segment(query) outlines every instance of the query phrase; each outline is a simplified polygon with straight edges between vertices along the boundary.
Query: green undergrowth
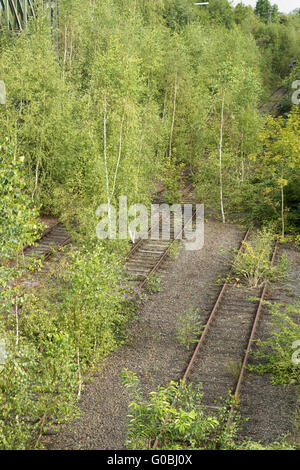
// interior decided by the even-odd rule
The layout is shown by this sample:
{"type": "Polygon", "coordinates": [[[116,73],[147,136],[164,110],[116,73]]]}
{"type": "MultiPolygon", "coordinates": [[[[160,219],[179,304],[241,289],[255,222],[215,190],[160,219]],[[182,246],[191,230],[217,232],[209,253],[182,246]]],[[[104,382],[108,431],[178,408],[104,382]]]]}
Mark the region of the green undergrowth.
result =
{"type": "Polygon", "coordinates": [[[153,274],[147,281],[147,282],[145,286],[146,290],[149,294],[156,293],[160,292],[162,289],[162,278],[156,274],[153,274]]]}
{"type": "Polygon", "coordinates": [[[290,264],[286,254],[277,257],[276,263],[272,264],[271,259],[276,240],[276,236],[268,229],[263,229],[254,235],[250,241],[243,242],[243,247],[242,251],[238,252],[233,262],[233,280],[252,288],[258,288],[263,286],[267,283],[283,280],[286,276],[288,267],[290,264]]]}
{"type": "Polygon", "coordinates": [[[272,320],[273,329],[269,338],[264,341],[258,341],[254,356],[258,360],[257,364],[249,366],[249,369],[258,373],[263,374],[267,373],[271,374],[271,382],[275,385],[281,384],[284,385],[292,384],[297,386],[300,393],[300,303],[299,301],[293,305],[288,305],[284,307],[280,304],[269,304],[272,320]]]}
{"type": "Polygon", "coordinates": [[[184,381],[176,382],[171,382],[165,386],[159,386],[155,391],[151,392],[148,399],[143,396],[138,377],[131,371],[123,370],[123,382],[129,391],[131,399],[129,407],[129,430],[127,444],[127,448],[133,450],[142,450],[151,449],[157,437],[158,445],[157,450],[269,450],[282,449],[291,450],[295,448],[286,442],[275,442],[267,446],[248,440],[238,443],[240,419],[239,413],[235,407],[229,422],[228,418],[233,401],[230,395],[220,402],[218,410],[213,414],[202,404],[203,393],[200,385],[188,384],[184,381]]]}
{"type": "Polygon", "coordinates": [[[0,449],[34,449],[42,447],[42,437],[44,433],[57,428],[59,424],[70,420],[78,416],[77,402],[83,390],[84,382],[90,375],[94,368],[102,363],[109,353],[126,341],[127,323],[135,317],[144,301],[144,296],[126,283],[122,266],[122,260],[115,255],[110,254],[99,244],[91,251],[83,248],[68,251],[59,263],[53,264],[53,269],[46,275],[32,277],[23,270],[16,278],[16,269],[5,266],[0,266],[0,278],[2,287],[0,301],[0,312],[1,316],[0,329],[2,343],[5,347],[5,361],[0,370],[0,449]]]}
{"type": "Polygon", "coordinates": [[[200,317],[200,309],[195,308],[191,308],[180,315],[177,316],[177,321],[175,338],[188,350],[190,350],[191,346],[198,342],[204,327],[202,322],[199,317],[200,317]]]}

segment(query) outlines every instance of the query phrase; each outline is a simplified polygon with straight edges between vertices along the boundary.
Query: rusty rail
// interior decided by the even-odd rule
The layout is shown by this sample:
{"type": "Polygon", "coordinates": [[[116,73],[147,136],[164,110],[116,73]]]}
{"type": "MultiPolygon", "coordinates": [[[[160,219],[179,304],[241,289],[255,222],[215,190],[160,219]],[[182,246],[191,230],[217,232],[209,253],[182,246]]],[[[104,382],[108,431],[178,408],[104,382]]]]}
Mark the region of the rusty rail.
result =
{"type": "MultiPolygon", "coordinates": [[[[250,336],[245,354],[237,383],[234,394],[235,399],[238,399],[241,387],[248,361],[252,345],[256,332],[259,320],[260,320],[261,313],[266,294],[267,286],[265,285],[262,290],[261,294],[260,299],[256,313],[250,336]]],[[[278,241],[277,239],[274,249],[271,261],[271,266],[273,266],[275,261],[276,256],[278,247],[278,241]]]]}
{"type": "MultiPolygon", "coordinates": [[[[181,380],[185,381],[188,377],[190,373],[192,367],[198,355],[200,349],[202,345],[212,323],[215,317],[215,315],[222,300],[225,292],[228,285],[228,281],[226,280],[223,285],[221,289],[217,299],[212,309],[205,327],[203,331],[192,356],[181,380]]],[[[243,250],[244,244],[248,239],[250,231],[250,228],[248,228],[241,242],[239,249],[239,253],[243,250]]],[[[155,450],[157,448],[161,434],[156,438],[151,450],[155,450]]],[[[167,415],[163,424],[163,426],[168,422],[169,415],[167,415]]],[[[231,268],[230,273],[233,272],[231,268]]],[[[176,397],[173,403],[175,403],[176,397]]]]}
{"type": "Polygon", "coordinates": [[[168,254],[173,244],[180,238],[183,233],[185,229],[196,216],[200,210],[200,208],[198,208],[198,209],[189,219],[185,224],[183,228],[180,231],[175,237],[164,252],[163,253],[155,264],[154,266],[145,278],[139,285],[139,288],[143,288],[149,279],[158,269],[168,254]]]}

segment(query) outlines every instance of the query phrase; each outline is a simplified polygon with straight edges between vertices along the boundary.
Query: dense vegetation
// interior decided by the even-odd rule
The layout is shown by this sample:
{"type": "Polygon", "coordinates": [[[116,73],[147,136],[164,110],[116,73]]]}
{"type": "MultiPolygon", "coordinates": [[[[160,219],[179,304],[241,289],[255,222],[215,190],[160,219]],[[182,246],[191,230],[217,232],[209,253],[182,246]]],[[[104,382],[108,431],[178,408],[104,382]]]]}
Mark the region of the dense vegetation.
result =
{"type": "MultiPolygon", "coordinates": [[[[278,217],[281,211],[277,207],[280,190],[276,180],[259,187],[266,175],[256,175],[257,162],[249,157],[259,155],[264,142],[256,137],[265,124],[257,109],[259,102],[289,73],[289,62],[300,54],[298,40],[300,19],[297,15],[285,16],[268,24],[249,7],[238,5],[234,10],[226,0],[212,0],[207,8],[195,8],[189,0],[131,1],[60,1],[60,24],[59,37],[49,32],[48,17],[41,14],[20,36],[2,33],[0,45],[0,71],[8,91],[8,105],[0,109],[0,121],[6,137],[14,143],[16,157],[24,157],[27,192],[35,205],[44,213],[58,214],[68,221],[77,222],[77,227],[92,237],[94,232],[94,213],[100,202],[113,201],[120,195],[127,195],[129,202],[149,202],[157,180],[163,177],[172,188],[178,178],[177,168],[182,164],[192,169],[201,197],[208,206],[219,200],[221,169],[223,174],[222,188],[225,212],[235,210],[237,201],[241,209],[254,195],[270,189],[273,194],[250,207],[254,217],[278,217]],[[223,117],[222,156],[219,155],[221,113],[223,117]]],[[[295,134],[298,138],[298,112],[294,111],[295,134]]],[[[289,182],[292,193],[295,185],[294,179],[283,176],[289,182]]]]}
{"type": "Polygon", "coordinates": [[[144,298],[123,283],[122,254],[127,248],[126,240],[100,244],[96,237],[95,209],[103,202],[116,202],[120,195],[127,196],[129,203],[149,203],[158,181],[163,179],[171,198],[176,194],[182,173],[188,171],[195,184],[200,200],[219,213],[224,222],[232,212],[247,213],[247,218],[261,224],[270,220],[284,232],[297,232],[300,216],[299,170],[300,127],[299,106],[287,107],[282,117],[265,119],[258,110],[259,105],[283,80],[290,85],[300,77],[299,63],[290,77],[288,64],[300,55],[299,33],[300,15],[280,15],[275,8],[271,18],[266,18],[264,0],[258,2],[256,11],[241,4],[234,8],[225,0],[211,0],[208,8],[196,8],[190,0],[60,0],[59,32],[52,31],[42,8],[24,31],[17,35],[2,28],[0,35],[0,79],[6,82],[7,104],[0,107],[0,222],[0,238],[1,331],[6,340],[8,359],[0,374],[0,440],[2,448],[23,448],[39,446],[42,433],[53,425],[74,416],[76,397],[80,394],[85,374],[123,340],[126,323],[138,309],[144,298]],[[22,246],[32,242],[40,229],[38,215],[58,215],[72,232],[78,247],[63,262],[59,272],[50,272],[35,291],[28,290],[31,270],[41,268],[22,258],[22,246]],[[17,265],[11,266],[7,257],[17,254],[17,265]]]}
{"type": "Polygon", "coordinates": [[[202,403],[203,394],[201,384],[197,386],[195,384],[184,381],[176,382],[171,382],[165,386],[159,386],[146,400],[141,390],[138,377],[130,371],[123,370],[123,382],[128,389],[132,400],[129,406],[129,429],[127,445],[129,449],[139,449],[148,450],[157,439],[158,449],[169,450],[277,450],[293,450],[294,446],[282,440],[265,446],[259,443],[248,440],[238,441],[240,418],[238,411],[231,406],[235,402],[229,394],[227,398],[220,399],[218,410],[214,412],[202,403]]]}

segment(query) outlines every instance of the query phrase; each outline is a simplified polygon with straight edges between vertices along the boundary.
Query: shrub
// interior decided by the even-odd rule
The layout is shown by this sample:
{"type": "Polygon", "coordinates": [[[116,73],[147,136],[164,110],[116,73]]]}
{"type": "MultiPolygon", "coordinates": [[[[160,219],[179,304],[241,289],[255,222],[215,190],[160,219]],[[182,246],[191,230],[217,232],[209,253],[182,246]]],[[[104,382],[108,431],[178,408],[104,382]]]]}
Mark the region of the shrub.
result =
{"type": "Polygon", "coordinates": [[[159,435],[159,448],[176,450],[185,449],[230,449],[233,445],[233,439],[237,428],[235,420],[227,427],[229,404],[225,402],[216,416],[209,415],[201,403],[203,394],[200,386],[188,384],[184,381],[170,383],[164,387],[159,386],[157,390],[151,393],[149,401],[143,399],[138,377],[131,371],[123,370],[123,381],[130,393],[132,400],[129,406],[129,432],[127,445],[131,449],[149,449],[159,435]]]}
{"type": "Polygon", "coordinates": [[[200,310],[195,308],[191,308],[182,315],[178,315],[177,319],[176,338],[181,344],[189,350],[190,346],[198,341],[201,331],[203,327],[202,323],[199,319],[199,314],[200,310]]]}
{"type": "Polygon", "coordinates": [[[270,231],[263,229],[254,236],[252,241],[248,242],[244,242],[243,251],[239,252],[235,258],[233,264],[233,272],[235,280],[239,281],[253,288],[261,287],[267,283],[281,280],[285,277],[289,263],[286,255],[285,254],[280,257],[276,265],[271,265],[271,257],[275,239],[274,235],[270,231]]]}
{"type": "Polygon", "coordinates": [[[300,387],[300,365],[299,360],[300,338],[300,327],[299,323],[300,309],[300,303],[286,306],[282,313],[281,304],[270,305],[272,316],[273,328],[272,335],[265,341],[258,343],[259,347],[253,355],[261,361],[256,365],[249,366],[250,369],[260,374],[268,373],[272,373],[272,384],[294,384],[300,387]]]}

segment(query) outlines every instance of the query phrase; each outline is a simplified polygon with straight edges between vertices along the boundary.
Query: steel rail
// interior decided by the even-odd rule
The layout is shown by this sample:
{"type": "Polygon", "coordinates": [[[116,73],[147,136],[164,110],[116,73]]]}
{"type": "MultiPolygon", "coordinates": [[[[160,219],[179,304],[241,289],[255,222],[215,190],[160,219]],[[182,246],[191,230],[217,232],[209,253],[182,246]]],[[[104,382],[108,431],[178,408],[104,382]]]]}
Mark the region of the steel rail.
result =
{"type": "MultiPolygon", "coordinates": [[[[257,329],[258,323],[260,319],[267,288],[266,283],[262,290],[260,298],[254,321],[251,332],[246,351],[244,357],[241,369],[235,390],[234,395],[236,401],[239,397],[241,387],[244,376],[248,362],[249,357],[257,329]]],[[[271,266],[275,265],[274,264],[278,248],[278,241],[277,239],[274,249],[273,254],[271,260],[271,266]]]]}
{"type": "MultiPolygon", "coordinates": [[[[221,289],[217,299],[210,313],[204,329],[199,340],[192,356],[186,368],[183,376],[181,380],[184,381],[188,378],[193,365],[197,357],[202,344],[203,344],[205,338],[214,319],[219,306],[223,298],[225,292],[228,285],[228,281],[226,280],[223,285],[221,289]]],[[[244,244],[248,239],[250,231],[250,228],[248,228],[242,240],[239,248],[238,253],[242,252],[243,248],[244,248],[244,244]]],[[[156,438],[151,450],[155,450],[157,448],[161,434],[156,438]]],[[[163,427],[167,423],[169,416],[168,414],[164,420],[163,427]]],[[[175,403],[176,397],[173,403],[175,403]]],[[[230,274],[232,271],[231,267],[230,274]]]]}
{"type": "MultiPolygon", "coordinates": [[[[58,221],[52,226],[51,226],[44,230],[41,236],[36,242],[37,244],[43,240],[43,238],[49,234],[60,222],[58,221]]],[[[33,248],[35,246],[34,244],[32,245],[26,244],[28,245],[24,245],[24,248],[23,246],[22,250],[24,254],[29,248],[33,248]]]]}
{"type": "MultiPolygon", "coordinates": [[[[72,242],[72,237],[67,237],[65,240],[57,245],[57,248],[60,249],[72,242]]],[[[51,256],[52,255],[52,251],[50,248],[49,251],[45,253],[44,260],[48,260],[51,256]]]]}
{"type": "MultiPolygon", "coordinates": [[[[248,362],[249,356],[251,352],[252,346],[256,333],[258,324],[260,319],[267,288],[266,284],[262,290],[258,306],[256,312],[250,336],[245,353],[239,376],[237,382],[234,393],[234,402],[231,404],[227,421],[227,427],[232,421],[232,417],[236,404],[239,400],[240,396],[240,392],[246,369],[248,362]]],[[[278,239],[276,242],[271,260],[271,266],[275,265],[274,264],[278,248],[278,239]]]]}
{"type": "MultiPolygon", "coordinates": [[[[144,240],[144,239],[141,238],[135,243],[131,249],[127,254],[126,257],[129,258],[133,255],[142,244],[144,240]]],[[[149,228],[148,233],[148,237],[151,233],[151,231],[159,225],[160,225],[162,218],[162,214],[161,214],[158,221],[155,224],[149,228]]],[[[183,197],[185,194],[190,192],[192,187],[192,184],[189,185],[183,189],[182,193],[183,197]]],[[[157,192],[160,194],[164,191],[164,188],[157,192]]]]}
{"type": "MultiPolygon", "coordinates": [[[[40,242],[56,228],[60,223],[60,221],[58,221],[50,227],[47,228],[43,233],[39,240],[37,240],[36,245],[26,245],[23,249],[23,253],[24,253],[31,248],[32,248],[34,253],[34,248],[39,246],[40,242]]],[[[57,248],[60,249],[68,244],[72,242],[72,237],[68,235],[62,242],[58,243],[57,244],[57,248]]],[[[49,246],[49,249],[44,252],[46,253],[43,253],[44,259],[44,261],[48,260],[51,257],[52,253],[52,247],[49,246]]]]}
{"type": "MultiPolygon", "coordinates": [[[[186,380],[189,375],[196,358],[203,342],[215,317],[215,315],[222,300],[225,292],[228,285],[227,279],[224,283],[216,301],[207,321],[204,329],[198,342],[194,352],[191,358],[183,376],[181,380],[186,380]]],[[[239,249],[238,254],[243,250],[244,244],[247,240],[250,232],[250,228],[249,227],[244,236],[239,249]]],[[[230,272],[232,272],[232,268],[230,272]]]]}
{"type": "Polygon", "coordinates": [[[195,213],[191,216],[185,224],[183,228],[179,231],[175,238],[172,241],[167,248],[160,257],[151,270],[147,275],[143,281],[139,284],[139,289],[143,288],[149,279],[158,269],[168,254],[172,246],[180,237],[181,236],[188,225],[197,215],[201,208],[198,208],[195,213]]]}

